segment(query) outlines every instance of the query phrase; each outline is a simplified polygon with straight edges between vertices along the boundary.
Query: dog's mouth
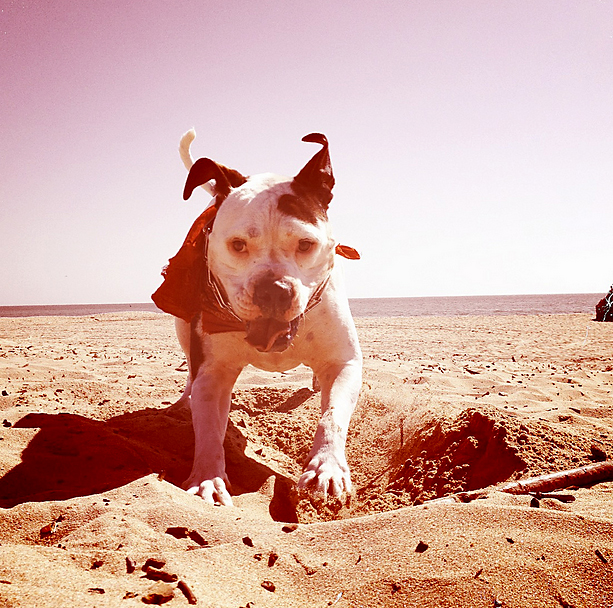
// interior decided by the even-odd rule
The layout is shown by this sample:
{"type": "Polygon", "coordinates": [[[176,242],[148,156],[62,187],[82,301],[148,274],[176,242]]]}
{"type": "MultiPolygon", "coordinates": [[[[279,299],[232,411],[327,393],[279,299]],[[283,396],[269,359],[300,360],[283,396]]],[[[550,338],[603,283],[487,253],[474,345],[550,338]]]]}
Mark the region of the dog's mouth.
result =
{"type": "Polygon", "coordinates": [[[290,322],[276,320],[278,319],[261,317],[247,323],[247,332],[246,341],[260,352],[281,352],[287,349],[293,340],[297,332],[299,321],[297,317],[290,322]]]}

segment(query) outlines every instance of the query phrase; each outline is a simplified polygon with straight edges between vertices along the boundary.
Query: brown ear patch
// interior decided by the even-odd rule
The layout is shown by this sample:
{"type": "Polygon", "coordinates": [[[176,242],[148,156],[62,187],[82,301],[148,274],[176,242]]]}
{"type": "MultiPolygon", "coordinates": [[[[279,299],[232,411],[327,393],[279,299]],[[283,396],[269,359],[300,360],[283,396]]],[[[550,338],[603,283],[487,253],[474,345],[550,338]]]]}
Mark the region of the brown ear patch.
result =
{"type": "Polygon", "coordinates": [[[323,147],[317,152],[293,180],[293,185],[300,187],[300,192],[305,191],[315,195],[324,209],[326,210],[332,198],[332,190],[335,183],[329,153],[327,137],[320,133],[312,133],[302,138],[302,141],[316,143],[323,147]]]}
{"type": "Polygon", "coordinates": [[[218,204],[230,193],[231,188],[235,188],[240,186],[246,182],[246,178],[237,171],[224,166],[217,163],[208,158],[201,158],[194,163],[189,171],[186,182],[183,195],[184,200],[189,199],[195,188],[208,182],[215,179],[214,191],[218,198],[218,204]]]}
{"type": "Polygon", "coordinates": [[[307,223],[315,224],[319,221],[327,221],[327,214],[321,203],[315,196],[306,193],[302,195],[285,194],[279,197],[277,205],[279,211],[284,214],[298,219],[307,223]]]}

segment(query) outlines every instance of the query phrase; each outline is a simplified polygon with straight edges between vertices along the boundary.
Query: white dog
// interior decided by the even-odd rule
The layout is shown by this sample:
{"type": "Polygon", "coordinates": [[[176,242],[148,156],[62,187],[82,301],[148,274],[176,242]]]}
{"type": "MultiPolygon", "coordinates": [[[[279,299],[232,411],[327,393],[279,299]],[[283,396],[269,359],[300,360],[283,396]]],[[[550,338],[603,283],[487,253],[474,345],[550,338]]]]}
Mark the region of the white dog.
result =
{"type": "Polygon", "coordinates": [[[326,216],[334,183],[326,136],[313,133],[302,140],[317,143],[323,147],[293,179],[267,173],[248,177],[205,158],[193,162],[189,150],[196,133],[192,130],[182,136],[180,154],[189,172],[183,198],[188,199],[196,187],[203,186],[215,199],[195,222],[182,247],[164,271],[165,280],[152,299],[163,310],[176,316],[177,335],[189,363],[189,379],[182,399],[190,402],[195,438],[194,464],[184,489],[212,503],[231,505],[223,446],[234,383],[247,363],[266,371],[285,371],[303,363],[311,368],[321,388],[321,417],[306,466],[297,486],[325,496],[340,496],[352,488],[345,453],[347,430],[361,387],[362,355],[334,253],[354,259],[360,258],[353,249],[334,243],[326,216]]]}

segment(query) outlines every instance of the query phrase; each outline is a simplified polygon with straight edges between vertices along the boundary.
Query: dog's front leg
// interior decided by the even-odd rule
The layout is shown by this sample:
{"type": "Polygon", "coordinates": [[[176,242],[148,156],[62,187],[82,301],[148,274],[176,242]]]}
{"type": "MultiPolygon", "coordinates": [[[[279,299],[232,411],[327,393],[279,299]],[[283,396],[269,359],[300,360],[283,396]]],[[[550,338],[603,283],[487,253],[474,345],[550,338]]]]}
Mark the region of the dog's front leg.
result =
{"type": "Polygon", "coordinates": [[[345,363],[329,365],[322,369],[315,371],[321,385],[321,403],[322,415],[315,436],[313,446],[308,458],[308,463],[298,483],[299,489],[308,489],[314,493],[321,494],[326,498],[328,494],[337,497],[351,492],[351,479],[345,453],[345,446],[350,419],[356,404],[361,386],[362,367],[361,359],[345,363]]]}
{"type": "Polygon", "coordinates": [[[240,371],[230,367],[213,366],[204,364],[200,366],[191,386],[191,410],[195,441],[193,468],[183,487],[192,494],[201,496],[206,502],[232,506],[232,501],[227,488],[228,481],[225,469],[225,456],[223,447],[231,401],[232,388],[240,371]]]}

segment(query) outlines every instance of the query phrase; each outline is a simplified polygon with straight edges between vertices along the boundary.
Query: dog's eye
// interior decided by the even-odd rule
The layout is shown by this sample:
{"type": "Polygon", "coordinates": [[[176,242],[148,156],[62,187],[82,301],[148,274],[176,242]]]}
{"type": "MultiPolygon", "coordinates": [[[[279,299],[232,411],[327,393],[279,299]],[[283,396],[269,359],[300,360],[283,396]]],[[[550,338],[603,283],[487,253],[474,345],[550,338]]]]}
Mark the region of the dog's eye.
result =
{"type": "Polygon", "coordinates": [[[246,251],[247,245],[245,241],[241,239],[235,239],[231,242],[231,246],[234,251],[238,253],[242,253],[246,251]]]}
{"type": "Polygon", "coordinates": [[[311,250],[314,244],[311,240],[303,239],[299,241],[298,247],[298,251],[305,253],[311,250]]]}

